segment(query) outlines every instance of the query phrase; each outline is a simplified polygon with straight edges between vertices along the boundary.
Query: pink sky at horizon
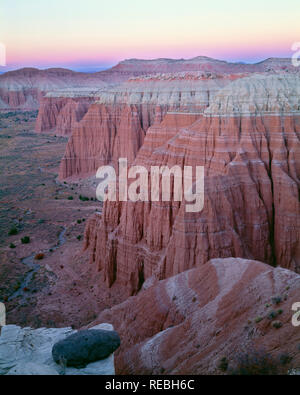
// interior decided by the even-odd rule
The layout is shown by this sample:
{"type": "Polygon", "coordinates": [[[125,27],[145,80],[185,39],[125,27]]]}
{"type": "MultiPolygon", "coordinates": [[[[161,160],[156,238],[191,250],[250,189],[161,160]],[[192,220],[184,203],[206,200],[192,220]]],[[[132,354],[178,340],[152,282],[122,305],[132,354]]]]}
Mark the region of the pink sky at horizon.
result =
{"type": "Polygon", "coordinates": [[[178,0],[153,0],[149,2],[142,0],[116,0],[110,3],[99,0],[53,0],[49,5],[46,1],[28,0],[2,0],[0,7],[0,41],[6,46],[7,68],[28,67],[40,67],[99,68],[112,66],[122,60],[130,58],[154,59],[159,57],[172,58],[190,58],[202,55],[230,61],[256,62],[271,57],[291,57],[293,53],[291,47],[294,42],[300,41],[300,31],[298,19],[300,13],[300,3],[295,0],[286,0],[284,4],[278,0],[254,0],[242,3],[236,0],[211,0],[209,4],[199,0],[187,0],[183,3],[178,0]]]}

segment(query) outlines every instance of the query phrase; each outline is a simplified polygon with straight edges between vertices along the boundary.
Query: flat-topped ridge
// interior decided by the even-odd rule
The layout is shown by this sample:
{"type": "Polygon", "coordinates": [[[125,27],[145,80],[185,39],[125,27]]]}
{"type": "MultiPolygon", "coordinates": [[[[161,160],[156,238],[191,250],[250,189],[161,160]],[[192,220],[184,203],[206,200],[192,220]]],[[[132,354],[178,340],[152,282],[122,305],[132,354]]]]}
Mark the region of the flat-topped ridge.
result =
{"type": "Polygon", "coordinates": [[[272,114],[276,115],[281,114],[300,113],[300,76],[295,74],[291,75],[284,73],[279,74],[265,75],[256,74],[237,80],[226,86],[217,93],[209,107],[205,112],[205,116],[220,116],[245,115],[272,114]]]}

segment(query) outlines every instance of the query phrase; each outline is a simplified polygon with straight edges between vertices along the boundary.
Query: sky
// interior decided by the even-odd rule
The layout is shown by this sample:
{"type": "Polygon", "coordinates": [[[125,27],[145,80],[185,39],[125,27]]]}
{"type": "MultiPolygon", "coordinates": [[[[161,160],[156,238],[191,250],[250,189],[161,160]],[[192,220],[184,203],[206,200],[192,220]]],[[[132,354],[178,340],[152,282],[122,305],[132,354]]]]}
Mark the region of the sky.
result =
{"type": "MultiPolygon", "coordinates": [[[[15,68],[27,66],[44,68],[56,66],[82,70],[95,70],[109,67],[124,59],[133,58],[151,59],[160,57],[179,58],[190,58],[201,55],[232,61],[255,62],[270,57],[290,57],[293,53],[291,49],[293,43],[300,41],[300,0],[204,0],[50,0],[0,0],[0,41],[6,48],[6,68],[15,68]]],[[[0,71],[6,70],[1,66],[0,71]]]]}

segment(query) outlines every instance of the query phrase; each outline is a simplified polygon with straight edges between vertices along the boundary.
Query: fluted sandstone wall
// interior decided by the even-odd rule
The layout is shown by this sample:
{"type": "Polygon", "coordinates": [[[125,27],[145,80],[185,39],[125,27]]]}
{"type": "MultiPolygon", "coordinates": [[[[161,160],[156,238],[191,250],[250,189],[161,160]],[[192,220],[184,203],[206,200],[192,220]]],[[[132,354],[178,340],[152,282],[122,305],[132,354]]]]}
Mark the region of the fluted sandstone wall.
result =
{"type": "Polygon", "coordinates": [[[170,131],[167,142],[162,139],[158,150],[156,136],[167,135],[164,122],[148,132],[144,144],[137,157],[135,164],[147,166],[174,165],[205,166],[205,206],[201,213],[186,213],[184,202],[156,203],[105,203],[103,217],[95,217],[88,224],[85,237],[86,247],[91,249],[91,261],[104,271],[109,287],[116,281],[127,284],[129,293],[134,294],[140,289],[141,281],[152,276],[162,279],[175,275],[213,258],[240,257],[259,260],[274,265],[279,265],[296,271],[300,271],[299,222],[299,157],[300,107],[299,99],[300,77],[276,76],[255,76],[232,83],[218,94],[212,104],[192,126],[175,130],[172,139],[170,131]]]}
{"type": "Polygon", "coordinates": [[[145,134],[150,124],[153,123],[155,118],[162,118],[161,110],[156,108],[156,106],[130,105],[113,105],[93,104],[89,109],[87,114],[81,122],[73,127],[72,135],[67,145],[65,154],[61,162],[59,175],[61,179],[72,177],[86,177],[95,174],[98,168],[109,163],[113,162],[117,163],[118,159],[122,157],[128,158],[128,162],[133,162],[140,147],[143,143],[145,134]]]}
{"type": "Polygon", "coordinates": [[[71,135],[73,129],[77,122],[79,122],[84,116],[88,110],[89,106],[97,99],[93,97],[49,97],[47,96],[42,98],[36,123],[35,129],[37,132],[54,131],[58,135],[66,136],[71,135]]]}
{"type": "Polygon", "coordinates": [[[107,164],[111,162],[116,163],[121,156],[127,158],[129,163],[132,163],[144,141],[145,134],[150,126],[161,122],[164,116],[168,111],[198,114],[203,113],[216,93],[234,79],[242,78],[242,74],[223,76],[219,76],[208,73],[181,73],[170,76],[162,74],[141,78],[132,79],[125,83],[106,91],[99,92],[100,97],[95,104],[91,106],[83,120],[73,128],[72,135],[68,143],[60,168],[60,178],[83,177],[95,174],[99,166],[107,164]]]}
{"type": "Polygon", "coordinates": [[[39,107],[39,103],[44,94],[44,93],[37,89],[21,89],[14,91],[0,88],[0,109],[5,110],[17,109],[24,110],[37,110],[39,107]]]}

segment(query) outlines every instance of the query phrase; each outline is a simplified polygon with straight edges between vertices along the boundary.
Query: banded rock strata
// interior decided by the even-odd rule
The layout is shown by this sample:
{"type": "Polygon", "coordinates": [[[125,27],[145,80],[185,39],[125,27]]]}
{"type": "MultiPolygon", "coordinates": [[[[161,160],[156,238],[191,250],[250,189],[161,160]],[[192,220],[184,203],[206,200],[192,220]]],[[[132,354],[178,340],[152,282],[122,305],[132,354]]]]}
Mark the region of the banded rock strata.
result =
{"type": "Polygon", "coordinates": [[[70,87],[74,89],[83,88],[88,89],[103,88],[108,85],[103,81],[99,75],[80,73],[65,69],[54,69],[40,70],[33,68],[26,68],[8,72],[0,75],[0,109],[12,110],[38,110],[41,99],[50,91],[61,89],[70,89],[70,87]]]}
{"type": "Polygon", "coordinates": [[[132,163],[144,141],[147,130],[152,125],[160,123],[167,112],[172,111],[197,114],[203,113],[216,93],[224,86],[233,80],[244,76],[240,74],[224,76],[216,75],[209,73],[180,73],[171,75],[162,74],[141,78],[134,78],[109,90],[99,92],[99,98],[95,104],[91,105],[86,114],[79,124],[74,125],[60,169],[60,179],[72,177],[83,177],[95,174],[99,166],[117,162],[119,158],[125,157],[132,163]]]}
{"type": "Polygon", "coordinates": [[[299,227],[299,170],[300,94],[300,77],[285,75],[261,76],[255,75],[234,82],[219,92],[209,107],[199,119],[190,126],[176,129],[174,119],[180,125],[181,114],[173,114],[173,121],[169,124],[169,114],[161,124],[150,128],[134,163],[145,167],[166,165],[170,167],[174,165],[205,166],[205,206],[201,213],[186,213],[184,202],[156,203],[146,202],[106,203],[102,217],[96,216],[89,221],[85,236],[85,247],[90,248],[91,260],[99,270],[104,271],[108,287],[117,282],[127,285],[129,294],[138,292],[143,282],[153,276],[159,279],[165,279],[204,263],[213,258],[240,257],[257,260],[300,272],[299,227]]]}
{"type": "Polygon", "coordinates": [[[262,62],[252,65],[245,64],[231,63],[201,56],[189,60],[181,59],[177,60],[171,59],[142,60],[134,59],[126,60],[107,70],[94,73],[81,73],[59,68],[40,70],[33,68],[26,68],[5,73],[0,76],[0,109],[27,110],[34,110],[38,109],[40,101],[46,93],[57,89],[76,88],[80,87],[103,88],[107,85],[122,83],[132,77],[144,76],[149,74],[162,73],[171,73],[191,71],[203,71],[216,72],[224,74],[255,72],[260,72],[284,70],[295,72],[295,69],[292,65],[290,59],[268,59],[262,62]]]}
{"type": "Polygon", "coordinates": [[[126,80],[133,76],[134,77],[142,76],[151,74],[164,73],[193,72],[197,72],[201,71],[206,72],[211,72],[223,74],[264,72],[279,71],[286,70],[292,72],[296,71],[292,64],[291,59],[285,58],[270,58],[258,63],[254,64],[232,63],[203,56],[199,56],[191,59],[169,59],[165,58],[149,60],[135,59],[128,59],[121,62],[111,69],[101,72],[101,78],[106,81],[110,81],[121,82],[126,80]]]}
{"type": "Polygon", "coordinates": [[[122,344],[115,357],[117,374],[221,374],[219,367],[220,361],[225,357],[229,364],[229,369],[234,368],[239,356],[263,351],[272,354],[273,358],[279,360],[280,355],[285,354],[292,358],[293,367],[298,367],[300,363],[298,348],[300,339],[299,330],[291,324],[292,314],[291,306],[299,300],[300,276],[290,271],[280,268],[275,269],[259,262],[231,258],[227,259],[216,259],[142,290],[137,296],[129,298],[123,303],[101,313],[94,323],[108,322],[112,323],[122,338],[122,344]],[[275,309],[283,312],[278,319],[282,326],[278,329],[274,328],[268,315],[275,309]],[[282,301],[277,307],[272,304],[273,296],[282,296],[282,301]]]}
{"type": "Polygon", "coordinates": [[[65,91],[51,92],[45,95],[41,100],[37,119],[35,129],[38,132],[45,132],[54,131],[58,135],[67,136],[72,134],[72,131],[76,124],[81,120],[88,110],[90,106],[97,98],[97,91],[86,90],[77,92],[73,90],[72,92],[66,91],[65,91]]]}

